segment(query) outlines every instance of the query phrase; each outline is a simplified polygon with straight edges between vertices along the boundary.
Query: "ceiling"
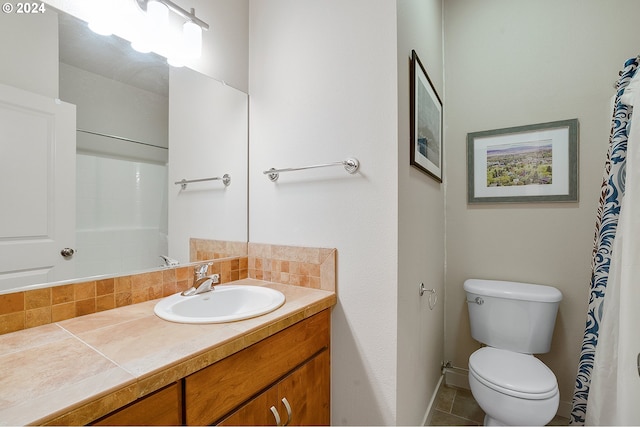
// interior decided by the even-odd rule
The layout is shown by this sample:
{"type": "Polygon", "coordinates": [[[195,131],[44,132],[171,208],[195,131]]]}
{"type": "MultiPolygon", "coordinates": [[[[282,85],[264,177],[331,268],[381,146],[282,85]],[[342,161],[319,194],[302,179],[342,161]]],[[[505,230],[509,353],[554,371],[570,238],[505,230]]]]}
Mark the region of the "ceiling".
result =
{"type": "Polygon", "coordinates": [[[90,30],[85,22],[63,12],[59,12],[59,56],[60,62],[136,87],[168,97],[169,67],[165,58],[153,53],[139,53],[132,48],[129,42],[116,36],[105,36],[99,35],[90,30]]]}

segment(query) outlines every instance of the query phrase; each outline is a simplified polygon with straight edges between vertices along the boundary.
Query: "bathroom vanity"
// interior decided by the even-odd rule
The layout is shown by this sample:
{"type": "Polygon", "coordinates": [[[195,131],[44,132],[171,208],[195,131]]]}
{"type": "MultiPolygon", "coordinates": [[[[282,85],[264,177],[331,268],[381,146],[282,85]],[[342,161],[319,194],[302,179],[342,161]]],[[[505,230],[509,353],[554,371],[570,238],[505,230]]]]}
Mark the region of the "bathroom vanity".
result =
{"type": "Polygon", "coordinates": [[[287,301],[281,308],[263,316],[231,323],[200,325],[179,324],[163,320],[152,314],[156,300],[0,336],[0,425],[42,424],[47,425],[206,425],[210,424],[235,425],[275,424],[286,425],[329,424],[330,382],[330,309],[337,302],[334,292],[246,279],[237,283],[272,287],[284,293],[287,301]]]}
{"type": "Polygon", "coordinates": [[[151,423],[157,425],[207,425],[220,423],[230,425],[266,425],[286,423],[290,425],[329,425],[329,314],[327,309],[226,358],[188,376],[97,421],[94,425],[141,425],[151,423]]]}

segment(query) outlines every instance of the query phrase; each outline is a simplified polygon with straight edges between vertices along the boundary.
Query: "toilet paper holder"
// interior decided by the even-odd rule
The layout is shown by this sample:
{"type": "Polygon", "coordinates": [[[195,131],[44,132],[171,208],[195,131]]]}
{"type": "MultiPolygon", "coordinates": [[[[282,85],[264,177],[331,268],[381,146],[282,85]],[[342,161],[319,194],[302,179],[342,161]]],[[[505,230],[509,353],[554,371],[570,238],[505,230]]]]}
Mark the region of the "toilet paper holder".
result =
{"type": "Polygon", "coordinates": [[[435,289],[426,289],[424,283],[420,283],[419,288],[419,295],[422,296],[427,292],[429,293],[428,301],[430,310],[433,310],[436,304],[437,304],[438,298],[437,293],[435,289]]]}

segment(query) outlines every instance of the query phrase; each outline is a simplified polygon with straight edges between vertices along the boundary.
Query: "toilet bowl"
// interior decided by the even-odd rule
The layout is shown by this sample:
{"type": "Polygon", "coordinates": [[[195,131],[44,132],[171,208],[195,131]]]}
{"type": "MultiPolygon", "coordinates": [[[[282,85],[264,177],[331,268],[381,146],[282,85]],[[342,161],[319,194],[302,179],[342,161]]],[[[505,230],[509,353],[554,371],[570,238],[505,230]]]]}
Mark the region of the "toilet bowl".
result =
{"type": "Polygon", "coordinates": [[[464,288],[466,292],[472,337],[486,346],[474,352],[469,359],[469,381],[472,394],[485,413],[485,425],[544,425],[553,419],[559,406],[558,385],[554,374],[547,366],[533,355],[549,352],[559,303],[562,299],[561,291],[549,286],[492,280],[469,279],[465,281],[464,288]]]}
{"type": "Polygon", "coordinates": [[[551,370],[538,359],[533,356],[489,347],[484,347],[473,353],[469,360],[469,380],[472,394],[485,413],[484,425],[545,425],[555,416],[559,402],[559,392],[555,376],[551,370]]]}

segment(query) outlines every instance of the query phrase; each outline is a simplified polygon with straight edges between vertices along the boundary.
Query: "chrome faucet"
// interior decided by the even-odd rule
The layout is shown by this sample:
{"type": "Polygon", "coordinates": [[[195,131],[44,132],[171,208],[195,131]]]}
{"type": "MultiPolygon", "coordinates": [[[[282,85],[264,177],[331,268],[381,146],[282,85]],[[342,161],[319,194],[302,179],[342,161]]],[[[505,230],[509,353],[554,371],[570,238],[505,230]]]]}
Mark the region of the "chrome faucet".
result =
{"type": "Polygon", "coordinates": [[[211,277],[204,277],[195,281],[194,285],[191,289],[195,289],[192,295],[196,295],[202,293],[208,292],[214,289],[212,287],[213,281],[211,277]]]}
{"type": "Polygon", "coordinates": [[[180,263],[176,260],[164,255],[159,255],[159,257],[163,259],[164,265],[162,266],[168,267],[180,265],[178,264],[180,263]]]}
{"type": "Polygon", "coordinates": [[[219,283],[219,274],[214,274],[210,276],[207,276],[208,267],[212,265],[212,263],[205,263],[207,264],[202,264],[196,267],[194,273],[194,286],[187,290],[182,292],[181,295],[186,296],[190,296],[199,294],[211,291],[214,289],[212,285],[219,283]]]}

